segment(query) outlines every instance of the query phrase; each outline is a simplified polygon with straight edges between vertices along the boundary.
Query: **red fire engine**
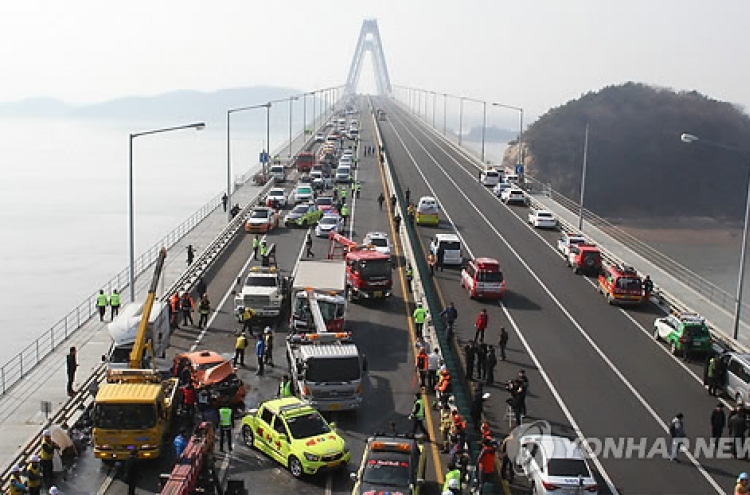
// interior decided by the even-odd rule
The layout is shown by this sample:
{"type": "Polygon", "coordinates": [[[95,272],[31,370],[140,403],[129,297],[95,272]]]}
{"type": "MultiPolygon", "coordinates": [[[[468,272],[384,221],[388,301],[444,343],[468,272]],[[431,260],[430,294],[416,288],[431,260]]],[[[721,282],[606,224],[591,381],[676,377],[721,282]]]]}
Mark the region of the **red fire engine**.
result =
{"type": "Polygon", "coordinates": [[[346,260],[347,284],[347,294],[350,300],[355,300],[360,298],[371,299],[383,299],[391,296],[392,284],[392,265],[390,255],[379,252],[369,246],[361,245],[332,231],[328,236],[331,241],[328,259],[342,258],[346,260]]]}

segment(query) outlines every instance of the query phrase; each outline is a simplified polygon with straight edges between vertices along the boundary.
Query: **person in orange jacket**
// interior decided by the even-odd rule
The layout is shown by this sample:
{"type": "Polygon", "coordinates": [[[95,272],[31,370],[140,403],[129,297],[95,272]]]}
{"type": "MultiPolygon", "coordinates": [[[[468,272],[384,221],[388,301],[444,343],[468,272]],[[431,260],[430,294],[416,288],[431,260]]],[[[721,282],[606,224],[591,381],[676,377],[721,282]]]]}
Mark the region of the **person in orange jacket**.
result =
{"type": "Polygon", "coordinates": [[[420,385],[421,388],[425,388],[427,383],[428,363],[428,357],[426,352],[423,346],[416,357],[416,368],[419,375],[420,385]]]}
{"type": "Polygon", "coordinates": [[[179,294],[175,293],[169,300],[170,316],[170,322],[173,329],[179,329],[180,300],[179,294]]]}

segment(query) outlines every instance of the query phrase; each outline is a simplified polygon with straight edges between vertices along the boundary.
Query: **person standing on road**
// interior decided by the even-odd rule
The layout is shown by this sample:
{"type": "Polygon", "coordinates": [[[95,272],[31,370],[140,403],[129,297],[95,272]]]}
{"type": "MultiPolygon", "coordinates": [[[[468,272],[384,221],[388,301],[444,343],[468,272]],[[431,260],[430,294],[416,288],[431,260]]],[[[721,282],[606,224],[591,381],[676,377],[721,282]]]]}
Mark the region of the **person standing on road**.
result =
{"type": "Polygon", "coordinates": [[[41,442],[39,455],[42,474],[45,486],[51,486],[53,479],[53,459],[55,450],[60,451],[60,446],[52,439],[50,430],[43,430],[43,438],[41,442]]]}
{"type": "Polygon", "coordinates": [[[232,432],[234,425],[234,421],[233,410],[228,405],[224,405],[219,410],[220,441],[220,451],[224,453],[224,445],[225,437],[227,440],[229,452],[232,452],[233,448],[232,443],[232,432]]]}
{"type": "Polygon", "coordinates": [[[413,423],[412,428],[412,435],[414,435],[418,428],[424,436],[424,441],[429,442],[429,434],[424,424],[425,412],[425,407],[424,402],[420,393],[415,393],[415,398],[410,416],[413,423]]]}
{"type": "Polygon", "coordinates": [[[486,385],[493,386],[494,384],[495,368],[498,362],[495,352],[494,346],[490,345],[487,352],[485,370],[486,381],[486,385]]]}
{"type": "Polygon", "coordinates": [[[198,325],[199,329],[205,328],[207,326],[208,318],[211,308],[210,302],[206,293],[205,292],[202,296],[198,306],[200,316],[198,325]]]}
{"type": "Polygon", "coordinates": [[[248,307],[244,307],[241,314],[242,328],[242,332],[248,334],[252,337],[254,336],[252,329],[252,321],[256,313],[253,309],[248,307]]]}
{"type": "Polygon", "coordinates": [[[340,213],[342,220],[343,226],[346,227],[348,221],[349,215],[349,209],[345,202],[341,208],[340,213]]]}
{"type": "Polygon", "coordinates": [[[96,298],[96,304],[100,317],[100,321],[103,321],[105,316],[106,310],[108,303],[108,299],[102,288],[96,298]]]}
{"type": "Polygon", "coordinates": [[[198,281],[196,285],[196,287],[197,297],[201,297],[205,294],[207,294],[207,285],[202,276],[198,281]]]}
{"type": "Polygon", "coordinates": [[[264,355],[264,363],[270,367],[274,367],[273,355],[274,341],[274,335],[271,327],[266,327],[264,331],[264,342],[265,346],[264,355]]]}
{"type": "Polygon", "coordinates": [[[188,439],[184,428],[179,431],[178,435],[174,438],[173,443],[176,458],[179,458],[185,449],[188,444],[188,439]]]}
{"type": "Polygon", "coordinates": [[[415,324],[416,334],[416,338],[422,337],[423,327],[425,320],[426,322],[427,312],[424,308],[421,302],[417,302],[416,307],[414,311],[412,316],[415,324]]]}
{"type": "Polygon", "coordinates": [[[483,409],[483,401],[484,403],[483,394],[484,394],[483,387],[481,382],[475,384],[474,388],[474,392],[471,399],[470,408],[470,416],[474,426],[474,428],[478,430],[480,426],[483,409]]]}
{"type": "Polygon", "coordinates": [[[517,442],[512,431],[503,441],[501,445],[501,453],[502,457],[501,470],[501,477],[512,484],[514,480],[514,474],[513,459],[510,458],[509,451],[511,446],[517,447],[517,442]]]}
{"type": "Polygon", "coordinates": [[[259,247],[261,242],[259,236],[258,237],[257,233],[253,239],[252,245],[254,258],[257,260],[258,258],[258,253],[259,247]]]}
{"type": "Polygon", "coordinates": [[[119,313],[120,306],[121,304],[120,295],[117,289],[114,289],[109,299],[109,303],[111,308],[111,318],[113,321],[119,313]]]}
{"type": "Polygon", "coordinates": [[[505,327],[501,327],[500,331],[499,342],[499,347],[501,355],[501,360],[506,361],[506,349],[509,339],[509,335],[505,327]]]}
{"type": "Polygon", "coordinates": [[[248,345],[246,334],[243,330],[242,333],[237,337],[235,345],[235,353],[233,361],[233,366],[237,368],[238,362],[243,368],[245,365],[245,351],[248,345]]]}
{"type": "Polygon", "coordinates": [[[683,418],[685,416],[681,413],[677,413],[670,423],[669,431],[672,442],[670,456],[670,462],[679,461],[677,458],[681,447],[686,437],[683,418]]]}
{"type": "Polygon", "coordinates": [[[428,355],[427,388],[428,391],[434,391],[437,380],[437,373],[439,369],[441,362],[441,357],[439,351],[436,346],[428,355]]]}
{"type": "Polygon", "coordinates": [[[258,367],[256,373],[257,376],[262,376],[264,373],[265,344],[265,341],[263,333],[259,333],[255,348],[256,352],[257,362],[258,367]]]}
{"type": "Polygon", "coordinates": [[[69,396],[73,396],[76,393],[73,387],[75,379],[75,376],[78,365],[76,356],[77,348],[73,346],[69,348],[69,353],[66,357],[67,385],[67,392],[69,396]]]}
{"type": "Polygon", "coordinates": [[[466,363],[466,378],[469,382],[473,380],[474,367],[476,352],[476,341],[469,341],[464,347],[464,351],[466,363]]]}
{"type": "Polygon", "coordinates": [[[429,252],[427,256],[427,261],[430,271],[430,275],[434,277],[436,259],[434,254],[431,253],[433,252],[429,252]]]}
{"type": "Polygon", "coordinates": [[[708,362],[706,373],[706,378],[708,391],[709,395],[715,396],[718,384],[718,360],[719,360],[717,356],[712,356],[708,362]]]}
{"type": "Polygon", "coordinates": [[[171,315],[170,316],[170,321],[172,329],[180,329],[179,325],[180,305],[180,298],[178,293],[174,293],[169,302],[171,315]]]}
{"type": "Polygon", "coordinates": [[[397,201],[397,198],[395,194],[392,194],[390,198],[391,208],[391,209],[395,210],[397,201]]]}
{"type": "Polygon", "coordinates": [[[279,385],[278,396],[279,398],[292,397],[294,396],[292,389],[292,385],[288,374],[284,374],[281,381],[279,385]]]}
{"type": "Polygon", "coordinates": [[[405,203],[408,204],[410,204],[410,198],[411,192],[409,188],[407,186],[407,188],[404,192],[405,203]]]}
{"type": "Polygon", "coordinates": [[[733,458],[737,458],[738,454],[738,451],[742,451],[744,444],[747,427],[747,420],[745,411],[743,406],[740,403],[730,415],[728,421],[728,430],[733,440],[731,452],[733,458]]]}
{"type": "Polygon", "coordinates": [[[138,454],[136,448],[132,448],[129,453],[129,455],[124,464],[124,480],[128,487],[128,495],[136,495],[136,489],[139,478],[138,465],[138,454]]]}
{"type": "Polygon", "coordinates": [[[484,342],[484,334],[486,329],[488,325],[488,316],[487,311],[484,307],[478,316],[475,324],[476,330],[474,340],[476,342],[478,341],[482,343],[484,342]]]}
{"type": "Polygon", "coordinates": [[[718,402],[710,417],[711,431],[711,436],[714,440],[715,449],[718,449],[719,441],[723,434],[723,431],[726,425],[726,417],[723,403],[718,402]]]}
{"type": "Polygon", "coordinates": [[[750,476],[745,472],[743,472],[738,476],[734,491],[734,495],[745,495],[750,493],[750,476]]]}
{"type": "Polygon", "coordinates": [[[227,212],[228,197],[226,193],[224,193],[221,199],[222,203],[223,211],[226,212],[227,212]]]}
{"type": "Polygon", "coordinates": [[[378,197],[377,199],[379,206],[379,208],[382,212],[383,206],[383,204],[385,200],[385,196],[384,196],[383,192],[381,192],[378,197]]]}
{"type": "Polygon", "coordinates": [[[426,352],[424,348],[420,348],[416,358],[415,368],[418,374],[421,388],[424,389],[427,387],[428,363],[428,357],[426,352]]]}
{"type": "Polygon", "coordinates": [[[306,238],[305,244],[306,250],[306,257],[314,257],[314,254],[312,250],[313,243],[312,238],[310,232],[308,232],[306,238]]]}
{"type": "Polygon", "coordinates": [[[412,267],[410,263],[408,263],[405,270],[405,274],[407,282],[407,288],[409,293],[413,292],[412,284],[414,272],[412,267]]]}
{"type": "Polygon", "coordinates": [[[477,380],[481,381],[486,378],[486,361],[488,350],[487,344],[481,343],[477,348],[476,360],[477,376],[477,380]]]}
{"type": "Polygon", "coordinates": [[[642,283],[645,301],[648,302],[650,301],[650,296],[653,291],[653,287],[654,287],[652,280],[650,279],[650,275],[646,275],[646,276],[642,283]]]}
{"type": "Polygon", "coordinates": [[[444,270],[444,261],[445,251],[444,247],[440,246],[439,246],[437,250],[437,256],[436,254],[437,262],[437,267],[442,273],[444,270]]]}
{"type": "Polygon", "coordinates": [[[195,252],[193,247],[191,243],[187,248],[187,265],[190,266],[194,260],[195,252]]]}
{"type": "Polygon", "coordinates": [[[495,471],[496,449],[494,441],[490,439],[484,439],[482,443],[482,449],[477,459],[477,469],[478,489],[477,493],[482,493],[485,484],[493,479],[495,471]]]}
{"type": "Polygon", "coordinates": [[[185,291],[182,296],[180,302],[180,307],[182,312],[183,318],[183,325],[187,327],[188,323],[192,326],[195,324],[192,318],[192,314],[194,306],[194,302],[188,291],[185,291]]]}

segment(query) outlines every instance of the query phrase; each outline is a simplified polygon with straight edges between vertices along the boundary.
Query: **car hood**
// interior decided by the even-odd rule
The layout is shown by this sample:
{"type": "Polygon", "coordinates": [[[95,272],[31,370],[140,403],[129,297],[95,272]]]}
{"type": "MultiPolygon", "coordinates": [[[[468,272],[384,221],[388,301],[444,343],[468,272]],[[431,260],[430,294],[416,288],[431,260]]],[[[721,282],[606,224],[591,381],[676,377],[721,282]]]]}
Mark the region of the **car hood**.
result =
{"type": "Polygon", "coordinates": [[[244,286],[241,295],[265,296],[269,296],[276,293],[279,290],[275,287],[253,286],[244,286]]]}
{"type": "Polygon", "coordinates": [[[410,487],[404,487],[384,486],[371,484],[362,482],[357,491],[357,495],[378,495],[386,493],[390,495],[407,495],[411,493],[410,487]]]}
{"type": "Polygon", "coordinates": [[[319,230],[324,231],[328,231],[332,230],[336,228],[336,224],[324,224],[318,223],[318,226],[319,230]]]}
{"type": "Polygon", "coordinates": [[[246,223],[253,224],[264,224],[269,222],[271,218],[249,218],[246,223]]]}
{"type": "Polygon", "coordinates": [[[209,369],[195,372],[194,377],[199,384],[203,386],[210,386],[223,381],[235,374],[234,369],[229,361],[225,361],[224,363],[209,369]]]}
{"type": "Polygon", "coordinates": [[[287,214],[285,217],[285,219],[293,220],[301,218],[305,214],[296,213],[292,213],[294,212],[287,214]]]}
{"type": "Polygon", "coordinates": [[[293,439],[293,449],[299,452],[308,452],[317,455],[328,455],[337,453],[343,451],[345,444],[344,440],[334,432],[330,432],[325,434],[302,439],[293,439]]]}

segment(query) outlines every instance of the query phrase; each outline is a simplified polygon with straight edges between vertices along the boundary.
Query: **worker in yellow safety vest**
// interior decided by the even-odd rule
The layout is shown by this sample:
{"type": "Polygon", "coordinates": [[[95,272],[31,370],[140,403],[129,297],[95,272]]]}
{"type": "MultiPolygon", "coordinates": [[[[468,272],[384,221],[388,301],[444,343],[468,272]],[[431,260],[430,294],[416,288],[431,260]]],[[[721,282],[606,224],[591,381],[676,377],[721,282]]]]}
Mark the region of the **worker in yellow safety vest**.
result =
{"type": "Polygon", "coordinates": [[[108,303],[108,299],[106,295],[102,289],[96,297],[96,305],[99,312],[100,321],[103,321],[108,303]]]}
{"type": "Polygon", "coordinates": [[[289,376],[285,374],[282,378],[282,380],[279,386],[278,396],[282,398],[287,397],[292,397],[293,395],[291,382],[289,376]]]}
{"type": "Polygon", "coordinates": [[[35,454],[30,457],[29,462],[25,470],[26,483],[30,494],[40,494],[42,483],[42,474],[40,464],[40,459],[38,455],[35,454]]]}

